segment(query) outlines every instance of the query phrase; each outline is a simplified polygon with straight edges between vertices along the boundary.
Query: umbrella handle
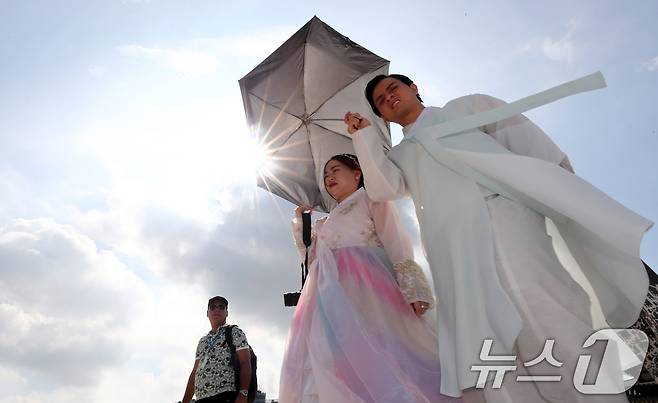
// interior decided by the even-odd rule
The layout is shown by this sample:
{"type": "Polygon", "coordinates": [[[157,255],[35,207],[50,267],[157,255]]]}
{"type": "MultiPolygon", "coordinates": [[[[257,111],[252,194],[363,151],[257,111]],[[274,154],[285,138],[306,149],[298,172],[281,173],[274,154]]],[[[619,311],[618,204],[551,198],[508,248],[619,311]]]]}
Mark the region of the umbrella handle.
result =
{"type": "Polygon", "coordinates": [[[310,246],[312,242],[311,231],[311,212],[302,212],[302,239],[305,246],[305,257],[304,262],[302,265],[302,289],[308,276],[308,251],[310,246]]]}

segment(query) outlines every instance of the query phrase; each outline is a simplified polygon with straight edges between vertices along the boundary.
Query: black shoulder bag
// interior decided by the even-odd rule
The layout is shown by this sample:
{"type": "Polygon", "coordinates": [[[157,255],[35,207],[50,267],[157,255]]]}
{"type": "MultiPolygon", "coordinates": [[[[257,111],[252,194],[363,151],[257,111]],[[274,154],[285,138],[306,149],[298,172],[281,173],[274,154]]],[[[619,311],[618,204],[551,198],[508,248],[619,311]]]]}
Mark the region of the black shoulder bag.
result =
{"type": "MultiPolygon", "coordinates": [[[[240,365],[233,339],[232,332],[234,325],[225,326],[225,339],[230,351],[230,365],[234,368],[235,376],[235,382],[236,390],[240,390],[241,385],[240,380],[240,365]]],[[[251,379],[249,384],[247,401],[251,403],[255,400],[257,389],[257,358],[251,347],[249,346],[251,369],[251,379]]]]}

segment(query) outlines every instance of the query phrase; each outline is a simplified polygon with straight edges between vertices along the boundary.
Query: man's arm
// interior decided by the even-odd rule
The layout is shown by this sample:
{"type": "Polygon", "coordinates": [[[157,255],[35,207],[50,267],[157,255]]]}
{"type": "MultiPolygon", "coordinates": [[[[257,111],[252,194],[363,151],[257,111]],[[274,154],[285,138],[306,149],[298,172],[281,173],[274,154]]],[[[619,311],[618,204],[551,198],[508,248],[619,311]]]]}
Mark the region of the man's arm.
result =
{"type": "Polygon", "coordinates": [[[195,389],[195,378],[196,372],[198,368],[199,363],[199,359],[196,359],[192,370],[190,374],[182,402],[183,403],[189,403],[194,395],[195,389]]]}
{"type": "Polygon", "coordinates": [[[408,195],[402,171],[385,155],[378,133],[368,120],[350,112],[345,115],[344,121],[348,126],[348,132],[352,135],[354,148],[364,177],[366,192],[372,201],[388,201],[398,199],[408,195]]]}
{"type": "MultiPolygon", "coordinates": [[[[251,380],[251,370],[252,372],[250,357],[250,352],[248,347],[237,350],[236,352],[240,367],[240,385],[237,385],[239,390],[248,390],[251,380]]],[[[239,393],[238,392],[235,402],[240,403],[247,402],[247,397],[239,393]]]]}

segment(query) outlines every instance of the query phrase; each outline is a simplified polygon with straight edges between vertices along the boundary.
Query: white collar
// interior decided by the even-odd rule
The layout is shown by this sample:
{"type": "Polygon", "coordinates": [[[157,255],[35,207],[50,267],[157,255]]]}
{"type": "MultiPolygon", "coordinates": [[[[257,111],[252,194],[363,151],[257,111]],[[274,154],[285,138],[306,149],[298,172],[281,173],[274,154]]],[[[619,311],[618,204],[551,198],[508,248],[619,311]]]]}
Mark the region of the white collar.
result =
{"type": "Polygon", "coordinates": [[[404,136],[407,136],[414,126],[420,122],[424,119],[429,115],[428,110],[433,109],[438,109],[440,110],[442,108],[435,107],[429,106],[431,107],[424,107],[421,113],[413,123],[408,124],[408,125],[403,127],[402,129],[404,136]]]}
{"type": "Polygon", "coordinates": [[[333,211],[339,208],[344,205],[349,201],[357,197],[365,191],[365,190],[362,186],[355,191],[335,206],[332,210],[333,211]]]}

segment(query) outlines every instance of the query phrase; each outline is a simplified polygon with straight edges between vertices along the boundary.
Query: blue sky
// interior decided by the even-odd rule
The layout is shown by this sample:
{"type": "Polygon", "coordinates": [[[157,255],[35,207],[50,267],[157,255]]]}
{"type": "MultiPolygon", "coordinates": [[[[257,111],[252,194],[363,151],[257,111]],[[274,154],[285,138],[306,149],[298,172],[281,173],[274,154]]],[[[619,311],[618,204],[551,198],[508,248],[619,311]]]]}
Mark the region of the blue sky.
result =
{"type": "MultiPolygon", "coordinates": [[[[3,0],[0,19],[0,322],[0,403],[28,402],[115,401],[120,389],[123,400],[151,402],[175,401],[181,398],[198,338],[208,330],[204,307],[209,295],[224,294],[231,300],[230,320],[242,326],[259,356],[261,385],[272,398],[277,394],[278,371],[291,312],[281,306],[281,293],[298,287],[298,263],[288,230],[293,206],[254,187],[254,168],[258,162],[257,150],[247,130],[237,81],[315,14],[343,34],[392,62],[390,70],[413,76],[427,105],[439,105],[467,93],[486,93],[510,101],[600,69],[610,88],[570,98],[528,113],[568,154],[577,173],[632,209],[653,220],[658,219],[658,161],[658,115],[655,108],[658,83],[657,3],[637,0],[631,7],[614,1],[549,2],[503,1],[381,1],[375,9],[371,2],[169,1],[151,0],[63,1],[3,0]]],[[[654,267],[658,267],[658,235],[654,228],[645,238],[641,255],[654,267]]],[[[407,226],[417,241],[416,226],[408,200],[399,203],[407,226]]],[[[400,129],[393,129],[394,142],[400,140],[400,129]]]]}

